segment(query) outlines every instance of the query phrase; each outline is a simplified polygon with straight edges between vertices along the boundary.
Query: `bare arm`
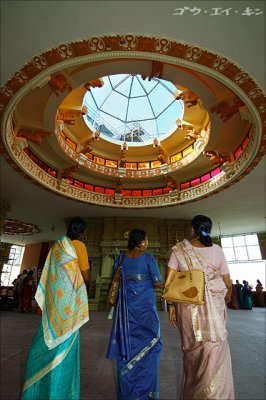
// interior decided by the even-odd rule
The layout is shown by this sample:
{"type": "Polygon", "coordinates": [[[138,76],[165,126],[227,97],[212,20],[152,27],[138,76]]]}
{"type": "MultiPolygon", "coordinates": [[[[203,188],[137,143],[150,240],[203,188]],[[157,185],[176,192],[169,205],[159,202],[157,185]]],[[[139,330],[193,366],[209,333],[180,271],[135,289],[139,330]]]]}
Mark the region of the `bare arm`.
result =
{"type": "Polygon", "coordinates": [[[232,285],[230,277],[230,274],[225,274],[227,275],[222,275],[222,277],[227,289],[227,292],[225,297],[225,301],[226,303],[230,302],[231,298],[232,290],[232,285]]]}
{"type": "Polygon", "coordinates": [[[89,284],[90,280],[90,270],[88,269],[86,270],[81,270],[81,273],[83,277],[84,281],[86,285],[86,286],[89,284]]]}
{"type": "MultiPolygon", "coordinates": [[[[170,303],[168,303],[168,306],[169,320],[172,326],[177,326],[177,322],[176,309],[174,304],[170,303]]],[[[168,267],[166,273],[166,283],[167,285],[167,281],[174,272],[174,270],[173,269],[168,267]]]]}

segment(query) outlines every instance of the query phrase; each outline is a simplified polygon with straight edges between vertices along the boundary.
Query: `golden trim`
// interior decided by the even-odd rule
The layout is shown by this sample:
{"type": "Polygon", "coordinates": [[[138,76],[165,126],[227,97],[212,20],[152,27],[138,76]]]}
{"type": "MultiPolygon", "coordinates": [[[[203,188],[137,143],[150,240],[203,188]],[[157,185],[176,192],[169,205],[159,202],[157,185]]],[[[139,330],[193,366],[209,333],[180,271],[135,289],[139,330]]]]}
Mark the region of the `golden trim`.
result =
{"type": "Polygon", "coordinates": [[[224,362],[223,362],[217,372],[213,379],[207,387],[194,396],[193,395],[193,400],[205,400],[210,398],[210,397],[216,389],[218,385],[220,382],[221,376],[224,370],[224,362]]]}
{"type": "Polygon", "coordinates": [[[198,341],[202,341],[202,333],[199,326],[198,311],[197,305],[191,305],[191,312],[192,322],[194,333],[197,342],[198,341]]]}

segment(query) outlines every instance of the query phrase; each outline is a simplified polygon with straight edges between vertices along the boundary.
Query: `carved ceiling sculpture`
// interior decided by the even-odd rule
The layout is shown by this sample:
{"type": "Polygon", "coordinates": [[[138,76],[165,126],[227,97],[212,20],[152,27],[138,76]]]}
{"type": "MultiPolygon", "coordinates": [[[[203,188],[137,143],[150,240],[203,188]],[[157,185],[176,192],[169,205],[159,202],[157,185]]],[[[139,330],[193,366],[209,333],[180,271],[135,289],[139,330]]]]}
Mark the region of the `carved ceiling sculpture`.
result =
{"type": "Polygon", "coordinates": [[[6,234],[10,235],[21,234],[26,236],[33,235],[37,233],[40,233],[41,231],[36,225],[8,218],[4,220],[3,233],[6,234]]]}
{"type": "MultiPolygon", "coordinates": [[[[20,173],[47,189],[64,196],[80,201],[112,207],[134,208],[171,206],[193,201],[213,194],[228,187],[242,178],[254,168],[265,153],[265,124],[266,105],[263,91],[246,72],[222,56],[194,46],[156,37],[128,35],[94,37],[81,41],[63,44],[33,58],[10,78],[0,90],[0,108],[2,123],[2,135],[1,152],[9,163],[20,173]],[[130,130],[115,136],[113,129],[95,118],[89,105],[85,103],[86,95],[94,96],[103,94],[108,77],[124,75],[139,81],[139,85],[148,93],[149,84],[152,89],[159,83],[171,91],[173,105],[178,103],[183,112],[181,116],[173,114],[174,128],[163,136],[158,132],[146,132],[141,121],[130,130]]],[[[156,97],[159,105],[165,99],[156,97]]]]}

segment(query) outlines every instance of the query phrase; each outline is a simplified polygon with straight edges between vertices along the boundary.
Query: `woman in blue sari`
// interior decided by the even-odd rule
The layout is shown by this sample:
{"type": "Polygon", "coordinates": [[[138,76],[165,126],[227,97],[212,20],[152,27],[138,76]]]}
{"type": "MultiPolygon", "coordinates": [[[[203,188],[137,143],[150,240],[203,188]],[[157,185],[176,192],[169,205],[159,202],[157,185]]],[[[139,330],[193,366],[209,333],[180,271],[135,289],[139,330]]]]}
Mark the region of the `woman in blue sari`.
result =
{"type": "Polygon", "coordinates": [[[79,236],[86,229],[86,222],[77,216],[70,221],[67,234],[56,241],[51,248],[46,260],[35,297],[38,304],[42,311],[42,316],[39,322],[38,330],[31,346],[28,359],[22,396],[22,400],[80,400],[80,353],[79,328],[89,320],[88,299],[86,285],[89,281],[89,269],[88,256],[85,244],[78,240],[79,236]]]}
{"type": "Polygon", "coordinates": [[[160,332],[160,325],[155,302],[155,297],[154,288],[160,287],[162,283],[162,279],[156,261],[152,254],[146,252],[148,244],[147,236],[145,231],[139,229],[135,229],[131,231],[128,242],[128,250],[117,259],[115,264],[116,269],[123,257],[123,263],[121,273],[121,282],[118,301],[115,308],[113,326],[108,347],[107,358],[117,360],[118,390],[118,396],[119,400],[132,400],[159,399],[158,372],[162,344],[160,332]]]}

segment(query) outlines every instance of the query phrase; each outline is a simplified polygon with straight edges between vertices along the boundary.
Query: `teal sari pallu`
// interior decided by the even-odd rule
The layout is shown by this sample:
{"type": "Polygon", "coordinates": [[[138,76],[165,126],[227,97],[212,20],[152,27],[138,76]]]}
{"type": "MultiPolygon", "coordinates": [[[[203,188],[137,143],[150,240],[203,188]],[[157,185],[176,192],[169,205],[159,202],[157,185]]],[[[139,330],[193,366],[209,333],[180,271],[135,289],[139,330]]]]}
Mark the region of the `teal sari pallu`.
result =
{"type": "Polygon", "coordinates": [[[40,319],[37,333],[32,343],[29,356],[26,372],[26,377],[21,400],[79,400],[80,396],[80,336],[79,331],[75,332],[66,340],[49,351],[44,341],[42,322],[40,319]]]}

